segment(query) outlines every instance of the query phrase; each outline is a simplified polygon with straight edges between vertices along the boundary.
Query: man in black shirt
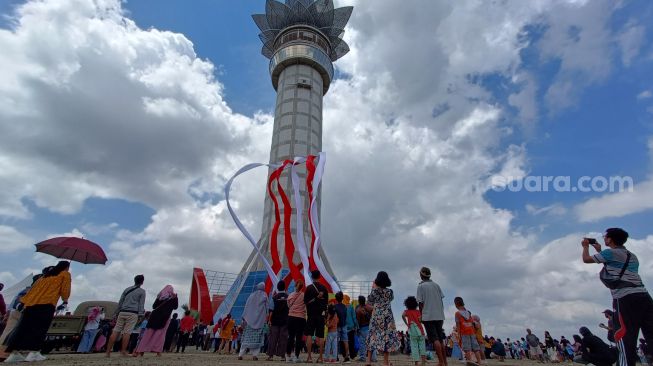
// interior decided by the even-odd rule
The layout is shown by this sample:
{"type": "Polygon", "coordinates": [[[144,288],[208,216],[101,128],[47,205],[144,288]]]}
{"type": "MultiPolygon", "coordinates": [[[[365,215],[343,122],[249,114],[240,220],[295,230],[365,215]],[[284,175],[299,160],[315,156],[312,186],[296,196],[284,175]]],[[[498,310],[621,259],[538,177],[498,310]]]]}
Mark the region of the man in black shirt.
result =
{"type": "Polygon", "coordinates": [[[578,332],[583,336],[582,341],[582,355],[574,357],[574,362],[586,364],[591,363],[597,366],[610,366],[616,362],[617,358],[617,351],[609,346],[598,337],[592,334],[590,330],[586,327],[581,327],[578,332]]]}
{"type": "Polygon", "coordinates": [[[312,361],[312,337],[315,336],[317,344],[319,348],[319,353],[318,362],[323,362],[323,357],[324,345],[323,340],[324,336],[325,320],[324,314],[327,308],[328,300],[328,290],[319,281],[321,274],[316,270],[311,272],[313,283],[307,286],[304,296],[304,301],[307,311],[307,320],[305,332],[306,338],[306,347],[308,351],[307,363],[312,361]]]}
{"type": "Polygon", "coordinates": [[[289,295],[285,292],[286,286],[285,282],[282,280],[277,283],[277,292],[273,297],[272,307],[270,311],[270,332],[268,340],[268,347],[267,352],[268,356],[267,361],[272,361],[275,355],[280,356],[285,362],[286,348],[288,337],[288,318],[289,310],[287,300],[289,295]]]}

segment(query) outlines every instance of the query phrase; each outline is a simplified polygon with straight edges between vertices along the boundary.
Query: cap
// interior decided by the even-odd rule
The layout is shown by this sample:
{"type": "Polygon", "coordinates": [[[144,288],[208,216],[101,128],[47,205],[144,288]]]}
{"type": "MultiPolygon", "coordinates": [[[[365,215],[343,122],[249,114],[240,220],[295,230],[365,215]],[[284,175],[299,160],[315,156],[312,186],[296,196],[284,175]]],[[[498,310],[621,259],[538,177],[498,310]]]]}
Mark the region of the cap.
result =
{"type": "Polygon", "coordinates": [[[605,314],[613,315],[615,313],[612,311],[613,310],[607,309],[602,312],[605,314]]]}
{"type": "Polygon", "coordinates": [[[429,277],[431,276],[431,272],[429,268],[427,267],[422,267],[420,271],[420,275],[421,275],[425,277],[429,277]]]}

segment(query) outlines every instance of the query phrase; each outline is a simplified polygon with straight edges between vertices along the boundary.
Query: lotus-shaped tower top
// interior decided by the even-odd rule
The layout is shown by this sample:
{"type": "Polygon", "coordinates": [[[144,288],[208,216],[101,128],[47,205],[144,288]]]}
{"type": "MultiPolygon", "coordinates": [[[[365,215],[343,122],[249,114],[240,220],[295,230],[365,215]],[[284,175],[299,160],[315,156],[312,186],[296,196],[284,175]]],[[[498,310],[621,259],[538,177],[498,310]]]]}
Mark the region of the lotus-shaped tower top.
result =
{"type": "Polygon", "coordinates": [[[252,14],[253,19],[261,32],[258,37],[263,41],[262,54],[268,58],[272,58],[274,54],[284,42],[280,38],[286,31],[299,26],[306,26],[317,31],[319,38],[314,40],[333,62],[349,52],[349,47],[343,39],[344,28],[350,17],[353,9],[351,6],[338,8],[334,8],[333,0],[287,0],[283,3],[275,0],[266,0],[266,14],[252,14]]]}

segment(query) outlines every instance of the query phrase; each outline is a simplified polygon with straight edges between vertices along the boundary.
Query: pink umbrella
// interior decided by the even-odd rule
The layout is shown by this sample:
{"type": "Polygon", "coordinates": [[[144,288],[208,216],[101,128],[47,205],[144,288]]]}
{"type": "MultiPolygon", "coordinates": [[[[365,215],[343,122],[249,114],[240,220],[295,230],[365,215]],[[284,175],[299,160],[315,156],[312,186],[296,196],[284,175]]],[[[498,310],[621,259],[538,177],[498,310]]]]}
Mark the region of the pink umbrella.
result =
{"type": "Polygon", "coordinates": [[[87,264],[106,264],[107,258],[103,250],[98,244],[82,238],[72,237],[55,237],[35,244],[37,252],[46,253],[58,258],[67,259],[87,264]]]}

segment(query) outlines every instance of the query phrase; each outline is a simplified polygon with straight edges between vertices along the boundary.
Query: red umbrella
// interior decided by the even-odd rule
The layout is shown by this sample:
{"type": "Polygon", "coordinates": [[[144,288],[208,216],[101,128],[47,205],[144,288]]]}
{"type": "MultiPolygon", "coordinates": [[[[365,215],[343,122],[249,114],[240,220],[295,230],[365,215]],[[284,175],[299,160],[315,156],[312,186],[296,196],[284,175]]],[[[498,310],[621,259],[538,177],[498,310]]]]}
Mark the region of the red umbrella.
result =
{"type": "Polygon", "coordinates": [[[82,238],[72,237],[55,237],[36,244],[36,251],[48,254],[58,258],[68,259],[82,263],[88,264],[92,263],[97,264],[106,264],[107,258],[103,250],[98,244],[82,238]]]}

